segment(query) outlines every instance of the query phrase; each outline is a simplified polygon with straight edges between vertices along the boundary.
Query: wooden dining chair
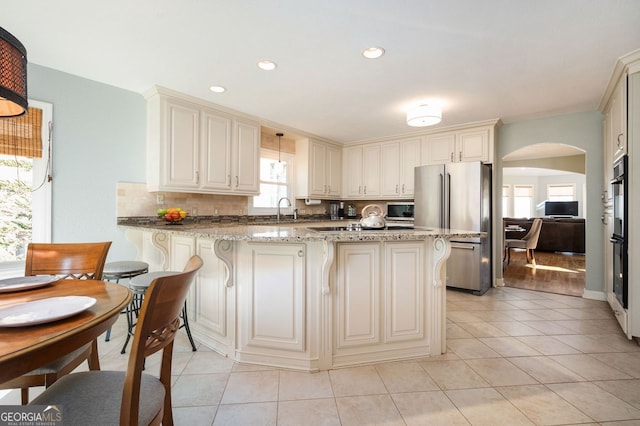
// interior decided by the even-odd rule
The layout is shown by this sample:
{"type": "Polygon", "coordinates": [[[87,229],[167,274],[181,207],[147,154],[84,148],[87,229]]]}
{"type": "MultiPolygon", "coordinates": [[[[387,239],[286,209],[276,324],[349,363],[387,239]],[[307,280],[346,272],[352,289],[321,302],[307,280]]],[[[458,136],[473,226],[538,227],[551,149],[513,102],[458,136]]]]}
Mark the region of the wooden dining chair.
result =
{"type": "MultiPolygon", "coordinates": [[[[95,243],[33,243],[29,244],[26,255],[25,276],[42,275],[56,275],[63,279],[90,279],[101,280],[104,266],[111,242],[97,242],[95,243]]],[[[97,347],[97,340],[94,341],[62,357],[55,361],[8,382],[0,383],[0,389],[21,388],[21,401],[23,405],[29,402],[29,388],[39,386],[49,386],[61,377],[71,372],[87,359],[90,370],[100,370],[97,347]]]]}
{"type": "Polygon", "coordinates": [[[535,265],[535,259],[534,252],[537,246],[540,232],[542,225],[542,219],[537,218],[534,219],[530,229],[522,239],[506,239],[505,246],[507,253],[507,265],[510,261],[510,249],[516,248],[525,249],[527,263],[535,265]]]}
{"type": "Polygon", "coordinates": [[[63,377],[32,401],[31,405],[49,405],[64,406],[63,423],[73,425],[156,425],[171,426],[173,422],[171,403],[171,376],[173,343],[180,324],[179,316],[184,305],[190,285],[203,262],[199,256],[193,256],[188,262],[182,273],[159,277],[152,282],[146,293],[140,312],[126,371],[93,371],[73,373],[63,377]],[[142,372],[145,358],[162,350],[159,378],[142,372]]]}

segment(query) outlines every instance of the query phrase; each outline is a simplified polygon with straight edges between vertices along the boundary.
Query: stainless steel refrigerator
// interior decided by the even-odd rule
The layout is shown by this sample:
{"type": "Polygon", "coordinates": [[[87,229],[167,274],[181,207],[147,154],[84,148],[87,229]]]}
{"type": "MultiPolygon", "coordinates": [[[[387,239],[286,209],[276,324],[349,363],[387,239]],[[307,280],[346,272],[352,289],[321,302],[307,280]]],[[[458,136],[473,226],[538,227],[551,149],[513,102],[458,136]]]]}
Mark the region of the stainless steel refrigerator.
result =
{"type": "Polygon", "coordinates": [[[483,294],[491,287],[492,275],[491,225],[491,174],[491,166],[477,162],[468,162],[429,166],[420,166],[415,168],[415,226],[445,228],[487,232],[487,238],[462,238],[452,239],[451,255],[446,264],[446,286],[470,290],[479,295],[483,294]]]}

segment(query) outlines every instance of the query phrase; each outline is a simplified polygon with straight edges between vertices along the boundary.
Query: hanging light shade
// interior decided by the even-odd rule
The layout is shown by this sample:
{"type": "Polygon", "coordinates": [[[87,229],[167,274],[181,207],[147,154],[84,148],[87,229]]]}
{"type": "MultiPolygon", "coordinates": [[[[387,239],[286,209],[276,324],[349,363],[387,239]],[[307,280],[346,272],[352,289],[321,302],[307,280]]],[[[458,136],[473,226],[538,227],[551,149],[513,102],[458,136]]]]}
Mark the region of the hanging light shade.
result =
{"type": "Polygon", "coordinates": [[[16,38],[0,26],[0,117],[10,117],[22,115],[27,111],[27,66],[26,49],[16,38]]]}
{"type": "Polygon", "coordinates": [[[442,112],[440,107],[427,104],[423,104],[413,108],[407,112],[407,124],[416,127],[423,127],[438,124],[442,118],[442,112]]]}

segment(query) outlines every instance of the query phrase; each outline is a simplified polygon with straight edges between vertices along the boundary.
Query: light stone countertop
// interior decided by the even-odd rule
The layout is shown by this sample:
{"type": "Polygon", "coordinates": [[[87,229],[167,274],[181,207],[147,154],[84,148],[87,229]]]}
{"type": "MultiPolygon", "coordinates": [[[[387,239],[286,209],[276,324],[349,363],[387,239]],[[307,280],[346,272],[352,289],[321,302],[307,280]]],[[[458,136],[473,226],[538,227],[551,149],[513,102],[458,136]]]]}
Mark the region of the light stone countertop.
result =
{"type": "Polygon", "coordinates": [[[151,225],[118,225],[125,228],[140,230],[152,230],[204,238],[224,240],[272,242],[307,242],[320,241],[343,242],[370,241],[417,241],[429,238],[468,238],[487,237],[486,233],[473,231],[418,227],[411,229],[344,231],[316,231],[309,227],[343,227],[354,221],[343,220],[341,221],[307,222],[282,222],[278,224],[251,225],[223,224],[212,226],[211,224],[201,225],[195,223],[180,225],[155,224],[151,225]]]}

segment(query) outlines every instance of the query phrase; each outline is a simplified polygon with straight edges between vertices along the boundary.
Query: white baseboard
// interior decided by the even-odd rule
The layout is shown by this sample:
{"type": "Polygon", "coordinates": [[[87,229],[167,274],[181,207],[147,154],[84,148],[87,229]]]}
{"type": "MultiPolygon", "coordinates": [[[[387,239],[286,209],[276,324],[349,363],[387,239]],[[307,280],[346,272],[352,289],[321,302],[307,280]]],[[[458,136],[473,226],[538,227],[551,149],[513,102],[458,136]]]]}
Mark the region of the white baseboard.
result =
{"type": "Polygon", "coordinates": [[[607,301],[607,296],[605,292],[601,291],[597,291],[587,290],[585,289],[582,297],[586,299],[596,300],[603,301],[607,301]]]}
{"type": "Polygon", "coordinates": [[[494,287],[504,287],[504,279],[502,278],[496,278],[495,282],[494,287]]]}

